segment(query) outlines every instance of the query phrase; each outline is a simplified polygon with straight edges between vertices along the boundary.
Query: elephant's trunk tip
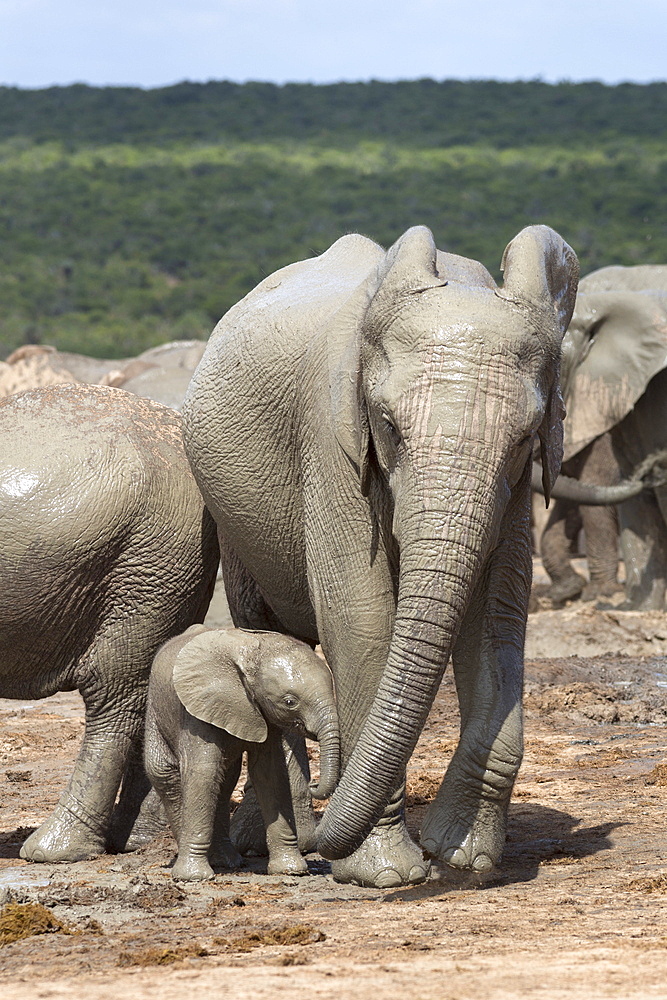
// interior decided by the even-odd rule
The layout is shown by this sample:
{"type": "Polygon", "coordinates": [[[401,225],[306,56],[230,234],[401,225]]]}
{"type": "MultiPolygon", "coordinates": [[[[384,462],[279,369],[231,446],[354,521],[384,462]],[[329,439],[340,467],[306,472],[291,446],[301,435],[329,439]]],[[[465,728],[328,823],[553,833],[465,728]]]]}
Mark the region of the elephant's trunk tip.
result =
{"type": "Polygon", "coordinates": [[[655,487],[664,486],[667,482],[667,450],[663,449],[650,454],[640,463],[635,468],[632,473],[630,478],[634,481],[643,481],[646,486],[655,487]]]}

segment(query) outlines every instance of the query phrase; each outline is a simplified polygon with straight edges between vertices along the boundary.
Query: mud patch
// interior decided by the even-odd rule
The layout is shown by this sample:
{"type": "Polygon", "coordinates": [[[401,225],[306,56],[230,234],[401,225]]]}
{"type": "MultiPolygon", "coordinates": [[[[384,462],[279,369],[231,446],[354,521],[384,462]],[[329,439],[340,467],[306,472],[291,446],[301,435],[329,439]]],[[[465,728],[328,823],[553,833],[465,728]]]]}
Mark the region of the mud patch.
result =
{"type": "Polygon", "coordinates": [[[587,602],[579,601],[561,610],[539,611],[529,616],[527,628],[525,654],[527,659],[535,659],[576,656],[581,657],[595,657],[621,655],[633,657],[667,656],[667,615],[663,612],[644,612],[624,611],[587,602]]]}

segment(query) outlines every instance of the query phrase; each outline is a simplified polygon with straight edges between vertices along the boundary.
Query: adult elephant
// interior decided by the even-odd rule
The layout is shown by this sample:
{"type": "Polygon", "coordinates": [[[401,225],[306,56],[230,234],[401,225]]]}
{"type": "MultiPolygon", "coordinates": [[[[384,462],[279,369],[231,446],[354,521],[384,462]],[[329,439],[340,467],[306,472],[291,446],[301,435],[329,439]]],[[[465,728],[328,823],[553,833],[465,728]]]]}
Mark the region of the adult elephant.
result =
{"type": "Polygon", "coordinates": [[[62,384],[14,395],[0,402],[0,566],[4,597],[0,613],[0,698],[39,699],[61,690],[79,689],[85,703],[86,721],[82,746],[70,781],[52,815],[23,844],[21,856],[34,861],[75,861],[101,853],[109,841],[116,850],[139,844],[141,824],[133,825],[149,787],[141,763],[144,712],[150,664],[160,644],[204,617],[213,588],[218,562],[216,530],[191,474],[182,445],[180,418],[174,411],[117,389],[86,385],[62,384]],[[122,778],[121,798],[113,808],[122,778]]]}
{"type": "MultiPolygon", "coordinates": [[[[563,390],[566,406],[564,462],[581,465],[591,444],[608,431],[615,459],[623,476],[630,477],[634,470],[647,471],[651,456],[667,450],[667,412],[663,402],[667,388],[667,267],[647,265],[635,268],[606,268],[583,279],[568,333],[563,341],[563,390]],[[617,284],[615,290],[608,290],[611,283],[617,284]]],[[[620,503],[621,551],[625,562],[627,606],[638,609],[659,609],[664,606],[667,577],[667,499],[663,485],[646,490],[636,473],[634,479],[606,489],[580,482],[555,485],[553,496],[583,503],[620,503]]]]}
{"type": "Polygon", "coordinates": [[[428,228],[410,228],[388,252],[361,235],[345,235],[320,257],[290,265],[267,278],[219,322],[193,379],[183,409],[186,448],[197,481],[216,520],[225,551],[223,566],[234,624],[254,628],[277,628],[322,647],[335,677],[345,771],[318,830],[318,850],[333,861],[336,879],[383,887],[424,880],[428,870],[421,851],[408,837],[402,811],[405,769],[452,653],[462,718],[461,740],[422,831],[422,846],[455,867],[488,871],[501,855],[505,836],[506,810],[522,753],[521,697],[524,632],[531,573],[530,460],[534,436],[540,436],[547,489],[561,466],[561,403],[558,385],[560,344],[574,304],[578,266],[574,253],[551,228],[537,226],[524,229],[504,251],[505,285],[498,287],[481,263],[437,251],[428,228]]]}

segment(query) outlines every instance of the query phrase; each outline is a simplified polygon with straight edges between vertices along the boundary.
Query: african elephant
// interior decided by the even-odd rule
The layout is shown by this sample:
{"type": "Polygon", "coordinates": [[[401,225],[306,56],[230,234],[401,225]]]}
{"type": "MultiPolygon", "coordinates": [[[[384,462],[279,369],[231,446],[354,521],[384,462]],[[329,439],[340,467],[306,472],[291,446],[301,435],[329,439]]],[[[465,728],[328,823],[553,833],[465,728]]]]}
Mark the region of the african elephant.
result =
{"type": "MultiPolygon", "coordinates": [[[[0,698],[40,699],[61,690],[79,689],[85,703],[86,721],[83,742],[70,782],[54,812],[24,843],[20,856],[35,861],[81,860],[103,852],[109,840],[116,849],[125,849],[149,785],[140,759],[149,668],[158,646],[193,623],[203,621],[213,588],[219,558],[215,525],[203,503],[183,452],[180,417],[171,410],[114,388],[63,383],[11,396],[0,401],[0,435],[3,445],[0,467],[0,562],[5,599],[0,610],[0,698]],[[114,805],[121,778],[123,783],[118,806],[114,805]]],[[[137,847],[141,828],[134,827],[133,842],[137,847]]]]}
{"type": "MultiPolygon", "coordinates": [[[[667,268],[655,265],[632,268],[605,268],[606,276],[598,272],[583,280],[570,327],[563,343],[563,388],[568,414],[565,423],[565,460],[574,460],[598,436],[609,431],[614,456],[622,475],[629,477],[635,469],[648,470],[652,455],[663,453],[667,447],[667,414],[662,400],[667,384],[667,268]],[[612,281],[625,282],[628,287],[615,290],[596,290],[612,281]],[[638,287],[648,281],[654,282],[656,287],[638,287]]],[[[600,502],[620,503],[621,552],[626,565],[626,594],[630,608],[662,609],[667,581],[667,534],[663,511],[667,512],[667,498],[664,485],[645,491],[637,474],[634,482],[627,481],[606,490],[579,482],[578,502],[587,503],[586,492],[600,502]]],[[[552,495],[567,499],[570,489],[557,483],[552,495]]]]}
{"type": "Polygon", "coordinates": [[[214,877],[208,856],[213,846],[213,862],[227,868],[238,868],[242,858],[230,840],[230,798],[239,776],[242,754],[248,752],[248,768],[266,826],[269,873],[308,874],[307,865],[299,851],[289,778],[282,750],[280,731],[299,732],[320,741],[320,781],[311,790],[313,797],[323,799],[331,796],[339,776],[340,746],[332,676],[325,662],[308,645],[278,633],[209,629],[196,625],[164,645],[155,658],[149,682],[146,724],[145,759],[147,774],[163,801],[178,847],[178,857],[171,874],[177,879],[196,880],[214,877]]]}
{"type": "Polygon", "coordinates": [[[206,345],[204,341],[192,340],[166,343],[145,351],[125,367],[122,374],[115,383],[140,396],[151,399],[180,410],[192,374],[203,354],[206,345]]]}
{"type": "Polygon", "coordinates": [[[402,811],[405,770],[452,652],[462,719],[461,740],[421,833],[425,849],[456,867],[488,870],[503,849],[507,806],[522,754],[521,696],[524,634],[531,569],[529,522],[531,451],[535,435],[540,436],[547,490],[561,462],[560,344],[574,304],[579,266],[573,252],[551,228],[536,226],[523,230],[504,251],[505,283],[499,288],[480,263],[439,251],[426,227],[410,228],[387,252],[363,235],[345,235],[319,257],[290,265],[265,279],[219,321],[193,378],[183,408],[185,442],[193,470],[224,542],[223,573],[236,626],[278,629],[322,646],[335,679],[345,772],[318,829],[318,846],[339,880],[384,887],[423,880],[429,871],[422,852],[408,837],[402,811]]]}
{"type": "Polygon", "coordinates": [[[27,345],[16,350],[4,362],[0,362],[0,396],[10,395],[18,391],[67,382],[109,385],[121,388],[180,410],[191,375],[204,352],[205,342],[196,340],[166,342],[149,349],[135,358],[117,359],[100,359],[58,350],[49,345],[27,345]]]}

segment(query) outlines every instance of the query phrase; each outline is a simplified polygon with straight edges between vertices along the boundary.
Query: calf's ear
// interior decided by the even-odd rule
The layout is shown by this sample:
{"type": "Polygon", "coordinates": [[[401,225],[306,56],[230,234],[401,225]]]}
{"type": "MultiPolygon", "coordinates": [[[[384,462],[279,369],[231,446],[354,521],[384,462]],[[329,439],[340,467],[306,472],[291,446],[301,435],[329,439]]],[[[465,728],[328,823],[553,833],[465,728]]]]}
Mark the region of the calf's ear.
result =
{"type": "MultiPolygon", "coordinates": [[[[260,743],[266,739],[268,731],[266,722],[244,683],[240,661],[248,655],[242,644],[245,638],[243,633],[213,630],[197,635],[180,650],[174,663],[173,681],[177,696],[188,712],[196,718],[215,726],[244,741],[260,743]]],[[[256,639],[250,634],[246,637],[249,643],[256,643],[256,639]]]]}

